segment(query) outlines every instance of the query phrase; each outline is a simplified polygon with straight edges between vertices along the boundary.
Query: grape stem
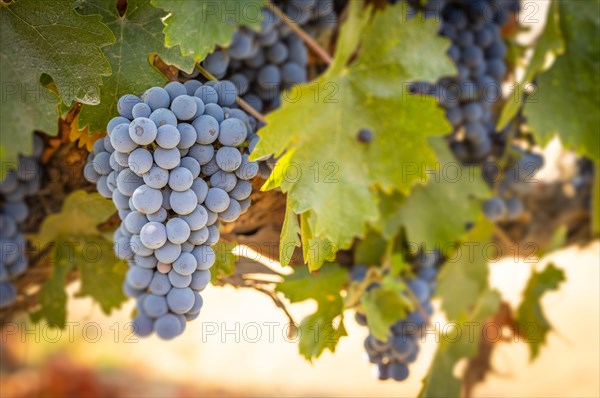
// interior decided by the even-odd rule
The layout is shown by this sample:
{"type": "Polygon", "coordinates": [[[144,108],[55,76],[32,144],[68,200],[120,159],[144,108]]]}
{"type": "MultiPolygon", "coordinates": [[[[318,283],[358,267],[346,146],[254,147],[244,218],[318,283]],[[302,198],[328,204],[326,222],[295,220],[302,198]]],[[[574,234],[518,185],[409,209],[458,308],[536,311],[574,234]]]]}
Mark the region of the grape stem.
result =
{"type": "MultiPolygon", "coordinates": [[[[236,101],[243,110],[250,114],[262,123],[267,124],[266,117],[257,111],[249,104],[237,95],[236,101]]],[[[196,68],[206,79],[214,81],[218,81],[218,79],[208,71],[199,64],[196,64],[196,68]]]]}
{"type": "Polygon", "coordinates": [[[297,24],[293,21],[275,5],[269,1],[265,6],[270,10],[295,32],[305,43],[305,44],[310,47],[328,66],[333,62],[333,58],[329,55],[325,49],[324,49],[308,34],[297,24]]]}
{"type": "Polygon", "coordinates": [[[423,317],[426,322],[427,326],[431,324],[431,320],[419,301],[410,288],[409,287],[406,291],[408,294],[410,299],[416,306],[418,311],[423,317]]]}

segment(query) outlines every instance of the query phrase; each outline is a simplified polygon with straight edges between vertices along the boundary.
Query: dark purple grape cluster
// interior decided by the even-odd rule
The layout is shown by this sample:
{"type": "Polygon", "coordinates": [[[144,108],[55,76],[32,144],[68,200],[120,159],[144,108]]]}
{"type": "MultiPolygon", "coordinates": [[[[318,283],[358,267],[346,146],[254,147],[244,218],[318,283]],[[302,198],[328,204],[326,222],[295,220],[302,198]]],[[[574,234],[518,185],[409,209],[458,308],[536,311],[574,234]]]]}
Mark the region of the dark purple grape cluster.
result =
{"type": "MultiPolygon", "coordinates": [[[[414,268],[416,277],[407,280],[407,285],[415,299],[419,302],[419,308],[409,313],[405,318],[398,321],[390,328],[387,341],[381,341],[371,334],[365,339],[364,345],[369,361],[376,365],[378,378],[382,380],[392,379],[398,381],[404,381],[409,375],[408,367],[418,356],[421,333],[433,311],[431,299],[436,287],[436,278],[442,259],[438,252],[428,253],[422,252],[416,256],[414,268]]],[[[361,281],[366,277],[367,267],[363,265],[356,265],[352,268],[350,276],[352,280],[361,281]]],[[[357,312],[354,317],[360,325],[368,326],[368,319],[364,313],[357,312]]],[[[380,288],[378,283],[372,283],[367,290],[380,288]]]]}
{"type": "Polygon", "coordinates": [[[0,182],[0,310],[9,307],[16,301],[17,291],[12,282],[27,271],[29,263],[26,251],[26,239],[23,232],[23,228],[29,214],[29,207],[25,199],[34,195],[40,190],[42,169],[39,160],[44,148],[43,140],[34,134],[34,151],[32,156],[21,156],[16,169],[9,171],[0,182]]]}

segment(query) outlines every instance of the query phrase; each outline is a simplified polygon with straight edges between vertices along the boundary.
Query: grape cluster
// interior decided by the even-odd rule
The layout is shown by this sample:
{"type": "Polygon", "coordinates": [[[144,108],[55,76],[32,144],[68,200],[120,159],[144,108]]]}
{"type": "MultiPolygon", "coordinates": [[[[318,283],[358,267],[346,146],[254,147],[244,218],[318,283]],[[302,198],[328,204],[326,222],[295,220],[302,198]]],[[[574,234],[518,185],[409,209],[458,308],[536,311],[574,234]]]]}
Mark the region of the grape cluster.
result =
{"type": "Polygon", "coordinates": [[[34,154],[29,157],[21,156],[16,170],[8,172],[4,179],[0,183],[0,308],[7,308],[15,302],[17,294],[16,287],[10,282],[25,273],[28,267],[28,258],[26,254],[26,240],[23,234],[23,226],[29,214],[29,207],[25,200],[39,191],[41,183],[41,167],[38,161],[42,153],[44,146],[42,139],[34,135],[34,154]]]}
{"type": "Polygon", "coordinates": [[[234,83],[242,98],[259,112],[279,106],[279,95],[282,88],[307,81],[306,71],[308,56],[307,50],[301,39],[297,36],[275,15],[267,9],[263,9],[263,19],[260,31],[256,32],[250,29],[242,27],[235,32],[231,44],[228,48],[221,48],[208,55],[201,65],[218,79],[226,78],[234,83]]]}
{"type": "MultiPolygon", "coordinates": [[[[258,32],[241,26],[234,34],[231,43],[227,48],[220,48],[208,55],[201,65],[218,79],[226,78],[234,83],[241,97],[259,112],[265,112],[279,107],[281,91],[294,85],[307,81],[308,50],[302,40],[276,15],[265,7],[262,11],[262,23],[258,32]]],[[[292,0],[288,2],[276,2],[290,19],[297,23],[310,35],[315,37],[327,31],[334,29],[337,24],[337,17],[333,0],[292,0]]],[[[197,77],[196,73],[185,77],[197,77]]]]}
{"type": "Polygon", "coordinates": [[[501,36],[501,28],[508,20],[510,13],[515,11],[515,3],[518,12],[518,3],[502,0],[476,0],[472,1],[450,0],[429,0],[423,11],[424,18],[440,18],[439,34],[451,40],[452,44],[447,53],[456,66],[459,75],[441,78],[436,84],[416,83],[411,87],[412,93],[435,95],[446,112],[447,119],[453,127],[451,148],[458,159],[464,162],[481,162],[490,155],[495,144],[501,148],[505,137],[495,131],[494,105],[502,99],[501,83],[507,71],[505,59],[507,48],[501,36]]]}
{"type": "Polygon", "coordinates": [[[489,220],[495,222],[514,221],[519,219],[524,212],[525,208],[519,197],[525,195],[530,192],[536,182],[535,175],[544,163],[543,157],[535,153],[516,150],[520,157],[514,164],[505,170],[502,175],[498,176],[499,170],[495,167],[488,167],[489,163],[482,166],[482,173],[487,182],[493,183],[498,179],[498,195],[485,201],[482,206],[484,214],[489,220]]]}
{"type": "MultiPolygon", "coordinates": [[[[433,312],[431,298],[436,287],[436,277],[442,259],[438,252],[430,253],[421,252],[416,258],[415,271],[416,276],[406,282],[415,299],[418,300],[420,308],[410,313],[403,319],[394,324],[390,329],[387,341],[382,341],[370,334],[365,340],[364,345],[369,361],[376,365],[377,377],[381,380],[393,379],[397,381],[404,381],[408,376],[409,372],[408,365],[416,360],[419,350],[420,331],[427,325],[427,318],[431,316],[433,312]]],[[[351,271],[351,279],[361,281],[366,277],[367,267],[360,265],[355,265],[351,271]]],[[[368,320],[364,313],[356,312],[355,319],[360,325],[367,326],[368,320]]],[[[380,288],[377,282],[369,286],[367,290],[380,288]]]]}
{"type": "Polygon", "coordinates": [[[333,29],[337,26],[338,17],[335,8],[334,0],[291,0],[286,4],[282,4],[284,13],[292,20],[299,25],[311,36],[315,38],[333,29]]]}
{"type": "Polygon", "coordinates": [[[249,143],[255,143],[257,139],[248,114],[234,107],[237,95],[234,85],[229,81],[198,83],[171,82],[164,87],[151,87],[140,97],[125,94],[118,103],[119,116],[112,119],[107,126],[108,135],[95,146],[84,174],[89,181],[95,182],[101,195],[112,198],[122,221],[114,236],[116,256],[128,260],[129,267],[124,287],[126,294],[137,298],[138,313],[134,320],[137,335],[146,336],[154,332],[163,339],[171,339],[182,333],[187,320],[193,320],[198,316],[203,303],[200,293],[210,281],[210,270],[216,259],[212,246],[219,241],[219,222],[233,222],[250,207],[251,179],[258,174],[258,164],[248,160],[249,143]]]}

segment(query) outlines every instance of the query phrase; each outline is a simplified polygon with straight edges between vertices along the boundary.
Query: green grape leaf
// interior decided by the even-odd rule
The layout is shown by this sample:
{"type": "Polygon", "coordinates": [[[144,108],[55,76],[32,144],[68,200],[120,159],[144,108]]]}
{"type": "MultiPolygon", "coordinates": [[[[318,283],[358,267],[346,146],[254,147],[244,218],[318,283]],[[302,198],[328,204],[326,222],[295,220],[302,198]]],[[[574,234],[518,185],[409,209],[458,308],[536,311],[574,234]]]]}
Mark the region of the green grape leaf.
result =
{"type": "Polygon", "coordinates": [[[285,276],[284,281],[276,287],[276,291],[282,293],[292,303],[300,302],[309,299],[317,300],[317,311],[301,320],[299,335],[299,352],[309,361],[320,356],[325,349],[334,352],[339,339],[347,334],[343,322],[343,299],[340,292],[348,281],[347,271],[335,263],[328,263],[316,273],[310,273],[306,267],[297,267],[292,275],[285,276]],[[336,321],[339,316],[340,320],[336,321]]]}
{"type": "Polygon", "coordinates": [[[60,100],[56,93],[47,89],[41,82],[42,74],[52,80],[56,90],[65,103],[76,101],[96,105],[100,100],[100,87],[102,76],[108,76],[111,72],[110,66],[103,54],[101,47],[114,42],[115,38],[109,29],[101,23],[99,16],[81,16],[71,9],[69,0],[21,0],[6,4],[0,4],[0,79],[2,106],[0,110],[0,178],[4,177],[6,170],[17,162],[18,154],[31,155],[33,148],[33,132],[38,129],[55,136],[58,129],[58,105],[60,100]]]}
{"type": "Polygon", "coordinates": [[[520,330],[527,331],[526,340],[530,348],[530,360],[533,361],[537,356],[541,347],[546,342],[546,337],[551,328],[551,326],[544,313],[540,302],[545,293],[550,291],[557,290],[561,282],[565,281],[565,276],[563,271],[550,263],[542,272],[534,272],[530,278],[523,294],[523,300],[517,311],[517,323],[520,330]]]}
{"type": "Polygon", "coordinates": [[[52,274],[42,287],[40,293],[40,310],[32,313],[31,317],[34,323],[44,319],[53,327],[64,328],[67,316],[66,312],[67,296],[65,291],[67,276],[71,270],[77,268],[81,277],[81,288],[75,297],[84,297],[88,296],[98,303],[105,314],[109,314],[112,310],[120,307],[128,299],[121,290],[127,267],[123,261],[116,260],[113,251],[111,242],[102,238],[77,235],[61,235],[53,246],[49,257],[52,263],[52,274]]]}
{"type": "Polygon", "coordinates": [[[259,132],[261,139],[253,154],[256,158],[270,154],[281,155],[285,150],[294,152],[278,162],[273,173],[289,177],[278,179],[280,188],[289,195],[293,211],[298,214],[310,210],[315,217],[314,236],[330,240],[338,249],[348,247],[354,238],[364,236],[366,225],[378,219],[376,186],[386,191],[397,190],[408,192],[418,177],[404,175],[404,165],[432,164],[435,160],[434,154],[427,144],[427,137],[446,133],[450,128],[433,98],[408,95],[408,82],[419,80],[434,80],[455,70],[444,53],[450,42],[437,36],[437,23],[416,18],[407,22],[401,6],[393,6],[377,12],[371,17],[370,9],[362,10],[362,2],[349,2],[349,17],[341,28],[334,61],[327,71],[314,82],[297,86],[284,95],[282,107],[266,116],[268,123],[259,132]],[[370,144],[358,142],[356,135],[361,128],[371,129],[375,134],[370,144]],[[293,179],[283,170],[298,170],[293,179]],[[360,41],[360,50],[356,58],[352,58],[360,41]]]}
{"type": "Polygon", "coordinates": [[[294,253],[296,247],[300,247],[301,243],[300,236],[300,226],[298,221],[298,217],[292,210],[291,206],[287,205],[286,210],[285,217],[280,236],[279,253],[279,262],[284,267],[290,264],[291,259],[294,253]]]}
{"type": "Polygon", "coordinates": [[[384,342],[388,340],[390,329],[397,321],[406,317],[407,311],[412,309],[411,303],[405,294],[405,289],[394,286],[384,286],[369,290],[364,293],[361,300],[367,319],[370,332],[379,340],[384,342]]]}
{"type": "Polygon", "coordinates": [[[186,0],[151,0],[152,5],[163,9],[170,14],[164,21],[165,27],[163,31],[165,35],[165,44],[170,47],[179,45],[184,56],[192,55],[196,61],[201,61],[217,46],[227,47],[231,42],[234,33],[239,25],[251,27],[256,30],[260,28],[262,16],[261,11],[265,0],[204,0],[197,2],[186,0]]]}
{"type": "Polygon", "coordinates": [[[60,212],[46,217],[43,222],[38,233],[33,236],[32,240],[39,245],[43,246],[53,241],[60,236],[100,236],[97,226],[108,219],[111,215],[115,213],[115,208],[112,201],[106,199],[97,193],[88,193],[82,190],[71,193],[66,199],[60,212]]]}
{"type": "Polygon", "coordinates": [[[237,243],[221,241],[212,246],[216,256],[214,265],[211,268],[211,283],[215,284],[220,278],[232,275],[234,272],[235,264],[237,260],[237,256],[233,253],[233,249],[237,246],[237,243]]]}
{"type": "Polygon", "coordinates": [[[329,239],[316,237],[314,233],[314,228],[315,218],[312,212],[308,211],[300,214],[301,238],[304,261],[308,264],[309,271],[316,271],[326,262],[330,262],[335,261],[335,256],[338,248],[329,239]]]}
{"type": "Polygon", "coordinates": [[[160,19],[166,16],[165,12],[150,5],[149,0],[128,0],[125,14],[120,16],[116,7],[117,3],[113,0],[78,0],[77,9],[84,14],[100,14],[104,23],[108,26],[117,38],[117,43],[103,50],[114,72],[110,77],[103,79],[100,104],[95,106],[84,105],[79,115],[79,124],[80,128],[88,126],[91,134],[105,131],[107,122],[113,117],[118,115],[116,106],[119,98],[125,94],[141,94],[147,89],[155,85],[163,86],[166,82],[166,77],[150,64],[151,55],[156,53],[164,62],[190,73],[195,65],[192,58],[182,56],[179,47],[167,48],[164,45],[163,25],[160,19]]]}
{"type": "Polygon", "coordinates": [[[74,267],[74,263],[69,261],[69,257],[73,258],[73,245],[62,242],[57,242],[54,248],[54,253],[52,271],[50,276],[41,287],[39,298],[41,308],[38,311],[31,313],[30,318],[36,323],[44,319],[51,327],[64,328],[66,321],[66,313],[67,295],[65,289],[66,280],[68,275],[74,267]],[[70,255],[65,256],[69,251],[70,255]]]}
{"type": "Polygon", "coordinates": [[[110,314],[112,310],[120,307],[127,299],[123,292],[123,284],[128,265],[123,261],[117,259],[113,252],[113,243],[104,239],[97,239],[84,241],[85,245],[81,254],[81,258],[76,264],[80,272],[81,286],[80,290],[75,297],[82,297],[89,296],[97,303],[105,314],[110,314]]]}
{"type": "Polygon", "coordinates": [[[398,210],[399,221],[407,231],[408,240],[419,245],[425,245],[428,251],[436,247],[443,247],[464,235],[467,223],[475,221],[481,213],[480,199],[490,195],[490,191],[482,177],[480,168],[464,166],[454,159],[444,139],[431,139],[431,143],[438,155],[438,161],[434,173],[430,174],[426,185],[421,185],[414,187],[411,195],[406,198],[398,210]],[[439,205],[443,200],[443,206],[439,205]]]}
{"type": "Polygon", "coordinates": [[[478,297],[472,310],[460,316],[454,327],[449,329],[446,334],[447,337],[442,338],[437,351],[432,361],[431,366],[425,379],[419,397],[456,397],[461,396],[461,381],[454,376],[455,365],[463,358],[471,358],[477,354],[479,342],[481,338],[486,319],[495,314],[499,307],[501,300],[500,294],[495,291],[485,290],[478,297]]]}
{"type": "MultiPolygon", "coordinates": [[[[529,62],[525,73],[523,77],[514,87],[511,97],[504,105],[497,124],[499,130],[503,130],[506,125],[513,119],[523,104],[523,94],[528,85],[534,78],[539,73],[549,68],[552,64],[557,56],[564,52],[564,43],[560,29],[559,18],[558,2],[552,2],[548,8],[547,21],[543,31],[535,46],[534,54],[529,62]]],[[[535,93],[531,99],[537,100],[535,93]]]]}
{"type": "Polygon", "coordinates": [[[448,251],[448,257],[438,276],[438,286],[435,294],[442,299],[442,308],[446,313],[449,319],[456,319],[473,305],[481,293],[487,287],[488,270],[487,265],[488,259],[497,254],[492,250],[496,247],[490,241],[494,225],[486,220],[480,219],[466,235],[459,246],[454,251],[448,251]]]}
{"type": "Polygon", "coordinates": [[[598,71],[600,67],[600,39],[599,32],[598,1],[582,2],[563,1],[558,2],[560,13],[560,29],[563,34],[565,45],[564,54],[558,58],[549,70],[539,75],[537,79],[538,90],[533,97],[529,99],[524,108],[524,112],[530,127],[539,143],[545,144],[557,133],[563,144],[576,150],[580,154],[590,157],[595,160],[600,160],[600,148],[597,128],[600,124],[600,96],[597,91],[600,86],[600,75],[598,71]]]}
{"type": "Polygon", "coordinates": [[[364,239],[357,243],[354,252],[354,264],[373,265],[377,266],[381,264],[388,248],[388,242],[379,233],[370,230],[366,235],[364,239]]]}

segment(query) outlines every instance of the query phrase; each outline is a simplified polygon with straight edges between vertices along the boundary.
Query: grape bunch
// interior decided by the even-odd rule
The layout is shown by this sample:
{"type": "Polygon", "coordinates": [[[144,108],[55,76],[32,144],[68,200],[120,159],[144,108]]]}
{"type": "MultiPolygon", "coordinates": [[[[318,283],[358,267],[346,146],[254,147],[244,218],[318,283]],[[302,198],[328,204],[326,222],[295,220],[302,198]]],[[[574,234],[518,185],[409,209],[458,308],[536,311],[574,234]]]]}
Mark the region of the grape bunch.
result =
{"type": "MultiPolygon", "coordinates": [[[[264,8],[262,12],[262,23],[258,32],[241,26],[233,35],[231,44],[225,48],[220,48],[208,55],[201,65],[218,79],[226,78],[234,83],[241,97],[259,112],[265,112],[279,107],[281,90],[307,81],[308,51],[302,40],[276,15],[271,10],[264,8]]],[[[338,20],[333,0],[292,0],[288,2],[276,2],[291,20],[297,23],[310,35],[314,37],[335,28],[338,20]]],[[[194,73],[183,77],[196,77],[198,73],[194,73]]]]}
{"type": "Polygon", "coordinates": [[[29,214],[29,207],[25,199],[35,194],[40,190],[41,180],[41,167],[38,161],[44,148],[44,144],[41,138],[34,135],[34,151],[32,156],[27,157],[21,156],[16,170],[10,171],[0,183],[0,309],[7,308],[15,302],[17,295],[16,287],[10,282],[25,273],[28,267],[28,258],[26,254],[26,240],[23,234],[23,226],[29,214]]]}
{"type": "Polygon", "coordinates": [[[122,221],[114,236],[116,256],[127,260],[129,267],[123,289],[128,296],[137,298],[137,315],[133,321],[137,335],[146,336],[154,332],[163,339],[172,339],[183,332],[187,321],[197,318],[203,303],[200,293],[210,281],[210,271],[216,256],[212,246],[219,241],[219,222],[233,222],[250,207],[251,179],[258,174],[258,163],[249,161],[248,144],[257,140],[248,114],[234,107],[238,92],[230,81],[199,84],[168,83],[164,88],[152,87],[140,97],[125,94],[118,102],[119,115],[107,124],[107,136],[95,145],[84,174],[89,181],[95,182],[101,195],[112,198],[122,221]]]}
{"type": "Polygon", "coordinates": [[[502,175],[498,176],[498,168],[484,164],[482,167],[482,173],[486,181],[493,183],[498,179],[498,195],[485,201],[482,206],[484,214],[490,221],[497,222],[513,221],[518,220],[525,211],[525,207],[519,197],[530,193],[537,181],[534,176],[544,164],[544,160],[542,156],[531,152],[514,149],[520,158],[512,165],[502,172],[502,175]]]}
{"type": "Polygon", "coordinates": [[[311,36],[316,38],[325,33],[334,29],[337,25],[338,17],[335,8],[334,0],[291,0],[286,4],[282,4],[284,13],[292,20],[299,25],[311,36]]]}
{"type": "MultiPolygon", "coordinates": [[[[421,335],[421,330],[427,325],[427,320],[433,313],[431,299],[436,286],[436,278],[442,257],[437,252],[431,253],[420,252],[415,261],[415,277],[407,280],[407,285],[415,299],[419,302],[419,308],[409,313],[405,318],[398,321],[390,328],[388,338],[385,342],[378,339],[371,334],[365,339],[364,345],[369,361],[376,365],[376,375],[381,380],[392,379],[398,381],[404,381],[409,375],[408,365],[416,360],[419,350],[419,339],[421,335]]],[[[363,281],[367,272],[367,267],[360,265],[355,265],[351,271],[351,280],[363,281]]],[[[368,326],[368,319],[364,313],[357,312],[354,317],[361,326],[368,326]]],[[[380,288],[377,282],[369,286],[367,290],[380,288]]]]}
{"type": "Polygon", "coordinates": [[[279,107],[279,96],[282,88],[307,81],[306,70],[308,59],[307,49],[301,39],[297,36],[275,15],[267,9],[263,9],[263,18],[261,28],[258,32],[242,27],[235,32],[230,47],[219,49],[208,55],[201,65],[218,79],[225,78],[233,82],[238,90],[241,97],[259,112],[279,107]]]}
{"type": "Polygon", "coordinates": [[[451,40],[452,44],[447,53],[458,69],[458,75],[440,79],[436,84],[416,83],[411,88],[414,94],[435,95],[446,112],[447,119],[453,127],[451,148],[458,159],[464,162],[482,162],[493,152],[494,144],[499,148],[503,148],[504,135],[496,133],[494,111],[494,105],[502,100],[501,83],[507,71],[505,57],[508,49],[501,36],[501,28],[507,23],[510,12],[518,12],[518,2],[499,0],[477,0],[471,1],[449,0],[429,0],[423,11],[424,18],[440,18],[439,34],[451,40]]]}

